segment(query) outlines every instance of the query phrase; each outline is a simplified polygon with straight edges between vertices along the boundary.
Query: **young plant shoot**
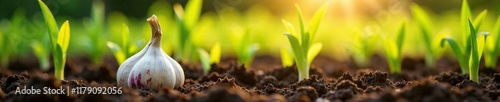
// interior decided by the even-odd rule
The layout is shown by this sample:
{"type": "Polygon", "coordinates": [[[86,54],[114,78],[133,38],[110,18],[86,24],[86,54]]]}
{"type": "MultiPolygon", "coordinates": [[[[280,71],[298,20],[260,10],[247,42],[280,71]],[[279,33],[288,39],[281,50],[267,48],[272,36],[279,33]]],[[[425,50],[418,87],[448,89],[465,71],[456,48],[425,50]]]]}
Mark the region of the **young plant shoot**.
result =
{"type": "Polygon", "coordinates": [[[281,56],[282,66],[283,67],[285,68],[293,65],[294,58],[293,56],[293,52],[291,50],[284,48],[283,47],[280,51],[281,56]]]}
{"type": "MultiPolygon", "coordinates": [[[[462,73],[468,74],[471,69],[469,68],[473,67],[470,61],[474,61],[469,57],[473,56],[470,54],[475,51],[471,48],[473,42],[478,43],[470,40],[477,40],[469,38],[472,36],[477,36],[476,31],[478,31],[480,26],[484,20],[485,17],[487,13],[487,10],[483,10],[474,20],[474,22],[471,22],[469,18],[471,18],[471,15],[467,0],[463,0],[463,2],[461,12],[461,17],[460,21],[462,30],[461,34],[463,35],[457,36],[461,38],[455,40],[450,37],[444,38],[441,42],[441,46],[443,46],[444,42],[444,41],[448,41],[450,44],[454,53],[458,60],[461,70],[462,73]],[[463,46],[466,48],[458,48],[458,46],[463,46]],[[452,43],[456,43],[456,48],[455,45],[452,43]],[[472,31],[474,31],[474,34],[472,34],[472,31]],[[459,40],[462,39],[464,40],[459,40]]],[[[481,45],[484,43],[480,43],[481,45]]]]}
{"type": "Polygon", "coordinates": [[[109,41],[106,43],[108,47],[112,50],[113,54],[114,55],[116,60],[120,65],[124,62],[127,57],[129,57],[128,53],[129,49],[128,43],[129,39],[129,30],[128,25],[124,23],[122,27],[122,37],[123,46],[120,46],[113,42],[109,41]]]}
{"type": "Polygon", "coordinates": [[[424,46],[425,52],[425,63],[427,68],[431,68],[435,66],[436,54],[436,46],[434,46],[433,41],[437,39],[441,39],[443,38],[435,37],[434,36],[432,26],[430,19],[428,15],[426,12],[424,12],[426,11],[416,4],[412,4],[411,6],[411,10],[412,14],[418,25],[422,41],[424,46]]]}
{"type": "Polygon", "coordinates": [[[41,9],[46,23],[48,27],[49,33],[50,42],[51,42],[54,61],[55,71],[55,77],[60,80],[64,80],[64,70],[66,59],[66,54],[69,43],[70,37],[70,28],[69,21],[66,20],[58,31],[57,23],[56,22],[53,15],[52,14],[48,7],[40,0],[38,0],[41,9]]]}
{"type": "Polygon", "coordinates": [[[312,44],[312,41],[323,16],[326,12],[329,3],[326,3],[320,7],[316,12],[313,17],[309,26],[308,30],[305,29],[303,20],[301,10],[298,5],[295,5],[298,12],[300,27],[300,36],[297,35],[294,28],[290,22],[283,20],[283,22],[288,32],[284,34],[286,35],[288,39],[292,49],[295,60],[295,62],[298,68],[298,73],[299,75],[298,80],[300,81],[304,79],[309,78],[309,73],[310,65],[315,56],[321,51],[322,45],[321,43],[316,43],[312,44]]]}
{"type": "Polygon", "coordinates": [[[238,42],[234,43],[236,44],[235,48],[237,55],[238,60],[243,64],[246,69],[249,69],[254,57],[255,52],[260,49],[259,45],[256,43],[251,43],[250,40],[250,34],[247,30],[241,37],[235,39],[239,39],[238,42]]]}
{"type": "Polygon", "coordinates": [[[180,60],[185,63],[189,61],[193,57],[195,57],[196,50],[194,45],[190,39],[192,31],[195,27],[198,21],[201,12],[203,1],[204,0],[191,0],[187,3],[185,11],[183,8],[180,4],[175,4],[173,8],[175,12],[179,26],[179,45],[176,51],[175,50],[176,58],[176,59],[180,60]]]}
{"type": "Polygon", "coordinates": [[[374,49],[375,46],[378,40],[375,33],[370,31],[370,27],[366,27],[364,32],[360,33],[362,34],[357,34],[360,35],[353,38],[355,38],[353,43],[349,44],[345,44],[344,46],[351,54],[357,66],[358,65],[360,67],[367,67],[368,62],[370,57],[372,56],[374,49]]]}
{"type": "Polygon", "coordinates": [[[198,51],[200,58],[201,63],[203,68],[203,71],[206,75],[208,72],[211,68],[211,64],[219,64],[221,56],[221,47],[220,43],[217,42],[211,49],[210,55],[206,50],[205,50],[201,48],[198,51]]]}
{"type": "Polygon", "coordinates": [[[444,38],[441,42],[441,47],[442,45],[443,47],[446,42],[451,46],[453,52],[457,58],[463,73],[467,73],[468,72],[471,80],[475,82],[478,82],[478,76],[479,64],[484,46],[485,40],[487,36],[487,34],[475,34],[477,33],[471,21],[469,20],[468,19],[469,30],[470,32],[468,36],[468,39],[465,46],[460,46],[454,39],[450,37],[444,38]],[[468,67],[468,71],[467,70],[468,67]]]}
{"type": "Polygon", "coordinates": [[[129,58],[124,61],[120,66],[117,73],[117,80],[118,84],[123,86],[127,85],[131,88],[139,88],[144,87],[154,89],[158,89],[164,87],[170,88],[179,87],[184,84],[184,73],[182,68],[179,63],[174,60],[164,52],[161,46],[162,32],[159,22],[156,16],[154,15],[147,19],[151,27],[152,31],[152,38],[141,51],[129,58]]]}
{"type": "Polygon", "coordinates": [[[402,23],[399,28],[398,34],[395,40],[390,38],[389,39],[387,35],[382,35],[383,45],[384,50],[386,58],[387,61],[390,69],[390,73],[401,73],[402,54],[402,49],[404,41],[404,37],[406,33],[406,23],[402,23]]]}
{"type": "Polygon", "coordinates": [[[484,51],[485,57],[485,66],[489,68],[496,68],[497,66],[497,59],[500,52],[500,16],[498,16],[497,20],[494,26],[491,37],[490,36],[488,42],[491,42],[486,44],[488,45],[484,46],[486,47],[484,51]]]}
{"type": "Polygon", "coordinates": [[[94,65],[100,65],[103,61],[103,56],[105,52],[103,48],[105,48],[104,44],[105,42],[105,37],[103,37],[104,19],[105,12],[104,8],[104,3],[100,0],[94,0],[93,5],[92,3],[91,20],[83,23],[89,23],[85,25],[87,26],[86,27],[89,32],[88,32],[90,39],[89,43],[90,42],[89,47],[91,56],[91,60],[94,65]]]}

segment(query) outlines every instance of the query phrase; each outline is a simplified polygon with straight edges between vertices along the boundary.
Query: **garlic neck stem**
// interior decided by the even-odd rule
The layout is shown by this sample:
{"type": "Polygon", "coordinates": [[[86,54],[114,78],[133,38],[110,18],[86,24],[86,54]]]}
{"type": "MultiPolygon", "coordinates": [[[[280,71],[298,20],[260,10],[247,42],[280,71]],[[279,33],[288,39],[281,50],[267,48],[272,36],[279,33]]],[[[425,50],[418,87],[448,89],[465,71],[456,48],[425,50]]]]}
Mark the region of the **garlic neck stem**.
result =
{"type": "Polygon", "coordinates": [[[151,27],[152,33],[152,39],[151,37],[152,42],[151,42],[150,46],[159,47],[161,47],[161,38],[162,34],[160,25],[157,17],[155,16],[157,15],[153,15],[153,16],[147,19],[147,20],[151,27]]]}

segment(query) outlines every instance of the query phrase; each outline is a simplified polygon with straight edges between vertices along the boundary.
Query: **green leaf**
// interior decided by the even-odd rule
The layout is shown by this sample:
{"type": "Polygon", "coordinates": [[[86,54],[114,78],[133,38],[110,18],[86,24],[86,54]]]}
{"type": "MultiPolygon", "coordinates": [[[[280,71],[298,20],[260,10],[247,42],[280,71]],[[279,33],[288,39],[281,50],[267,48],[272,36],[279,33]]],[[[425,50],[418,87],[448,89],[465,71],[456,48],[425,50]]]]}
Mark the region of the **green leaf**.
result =
{"type": "Polygon", "coordinates": [[[287,21],[282,19],[283,25],[284,23],[286,30],[287,28],[288,33],[293,34],[291,35],[297,36],[298,34],[295,30],[295,29],[291,23],[287,21]]]}
{"type": "Polygon", "coordinates": [[[200,16],[201,11],[203,2],[203,0],[189,0],[186,6],[184,20],[185,23],[188,28],[188,29],[192,29],[196,24],[197,21],[200,16]]]}
{"type": "Polygon", "coordinates": [[[119,65],[120,65],[125,61],[127,57],[126,58],[125,53],[121,48],[121,47],[116,44],[112,42],[109,41],[106,43],[109,48],[110,48],[113,53],[113,54],[115,57],[115,58],[119,65]]]}
{"type": "Polygon", "coordinates": [[[48,27],[51,40],[51,43],[53,47],[55,47],[57,43],[56,41],[57,37],[58,27],[56,22],[50,10],[42,1],[43,0],[38,0],[39,4],[40,7],[44,16],[45,21],[48,27]]]}
{"type": "Polygon", "coordinates": [[[66,58],[66,54],[62,52],[62,47],[58,44],[56,44],[55,50],[53,54],[54,54],[54,61],[55,71],[55,75],[56,79],[63,80],[64,80],[64,70],[66,58]]]}
{"type": "Polygon", "coordinates": [[[479,63],[480,59],[478,46],[476,32],[474,27],[471,21],[469,19],[468,21],[469,25],[470,33],[471,36],[469,38],[471,46],[470,46],[472,51],[471,54],[471,56],[469,60],[470,64],[469,63],[470,80],[475,81],[473,82],[478,82],[478,75],[479,63]]]}
{"type": "Polygon", "coordinates": [[[476,18],[475,20],[474,18],[474,24],[473,22],[474,26],[474,29],[475,31],[479,31],[479,29],[481,26],[481,25],[485,19],[485,18],[487,14],[487,10],[483,10],[476,18]]]}
{"type": "Polygon", "coordinates": [[[203,71],[204,73],[208,73],[208,72],[210,69],[211,68],[210,63],[210,56],[207,51],[204,51],[206,50],[199,48],[201,49],[198,49],[199,56],[203,67],[203,71]]]}
{"type": "Polygon", "coordinates": [[[296,60],[303,59],[304,59],[304,57],[301,46],[300,45],[297,38],[295,36],[288,34],[284,34],[287,36],[291,46],[292,46],[292,50],[295,56],[296,62],[299,62],[296,60]]]}
{"type": "Polygon", "coordinates": [[[210,54],[211,55],[210,58],[210,62],[217,64],[220,62],[221,54],[221,45],[218,41],[212,48],[210,54]]]}
{"type": "Polygon", "coordinates": [[[387,60],[391,60],[398,59],[399,55],[398,53],[399,51],[397,47],[397,45],[393,39],[382,39],[385,41],[383,41],[385,46],[384,47],[386,55],[386,57],[389,59],[387,60]]]}
{"type": "MultiPolygon", "coordinates": [[[[49,53],[47,48],[40,42],[35,40],[36,41],[32,41],[31,47],[33,48],[33,51],[35,55],[38,59],[39,60],[40,68],[45,71],[49,69],[49,53]]],[[[1,33],[0,35],[1,37],[1,33]]]]}
{"type": "Polygon", "coordinates": [[[283,67],[292,66],[293,64],[293,56],[288,49],[284,48],[282,48],[280,52],[281,56],[282,65],[283,67]]]}
{"type": "Polygon", "coordinates": [[[467,27],[467,23],[466,23],[469,18],[471,18],[471,13],[467,0],[463,0],[462,2],[461,13],[460,20],[462,27],[467,28],[463,30],[467,31],[465,30],[469,29],[467,27]]]}
{"type": "MultiPolygon", "coordinates": [[[[256,51],[260,49],[259,45],[255,43],[254,43],[250,45],[248,51],[248,55],[246,56],[251,57],[252,57],[256,52],[256,51]]],[[[250,57],[250,62],[251,60],[251,59],[250,57]]]]}
{"type": "Polygon", "coordinates": [[[61,46],[63,54],[64,53],[66,53],[69,43],[70,37],[70,28],[69,21],[66,20],[63,24],[59,32],[58,36],[57,43],[61,46]]]}
{"type": "Polygon", "coordinates": [[[122,43],[123,51],[126,57],[129,57],[128,53],[129,51],[129,41],[130,31],[128,25],[125,23],[123,23],[122,26],[122,43]]]}
{"type": "Polygon", "coordinates": [[[304,34],[306,34],[305,28],[304,27],[304,23],[301,10],[298,4],[295,4],[296,9],[298,13],[299,21],[300,25],[299,28],[300,26],[301,36],[303,40],[304,34]]]}
{"type": "MultiPolygon", "coordinates": [[[[317,10],[312,19],[308,29],[308,34],[309,32],[310,36],[311,39],[314,38],[317,30],[321,22],[321,21],[325,14],[329,4],[329,2],[328,2],[324,4],[317,10]]],[[[313,40],[309,40],[311,41],[313,40]]]]}
{"type": "Polygon", "coordinates": [[[307,62],[308,64],[306,65],[310,65],[316,56],[317,55],[318,55],[322,48],[322,43],[314,43],[310,48],[307,54],[307,62]]]}
{"type": "Polygon", "coordinates": [[[445,37],[445,38],[441,40],[441,46],[444,47],[445,43],[448,42],[448,43],[452,49],[452,50],[455,55],[459,60],[464,58],[464,53],[462,51],[461,47],[459,45],[453,38],[449,37],[445,37]]]}
{"type": "Polygon", "coordinates": [[[396,40],[397,47],[398,53],[398,55],[401,54],[402,49],[404,41],[404,38],[406,34],[406,24],[404,21],[400,26],[399,33],[396,40]]]}
{"type": "Polygon", "coordinates": [[[478,53],[479,57],[478,55],[479,58],[477,59],[481,59],[482,54],[485,46],[486,40],[486,39],[488,35],[487,33],[482,33],[484,34],[479,34],[479,35],[476,39],[477,41],[478,53]]]}

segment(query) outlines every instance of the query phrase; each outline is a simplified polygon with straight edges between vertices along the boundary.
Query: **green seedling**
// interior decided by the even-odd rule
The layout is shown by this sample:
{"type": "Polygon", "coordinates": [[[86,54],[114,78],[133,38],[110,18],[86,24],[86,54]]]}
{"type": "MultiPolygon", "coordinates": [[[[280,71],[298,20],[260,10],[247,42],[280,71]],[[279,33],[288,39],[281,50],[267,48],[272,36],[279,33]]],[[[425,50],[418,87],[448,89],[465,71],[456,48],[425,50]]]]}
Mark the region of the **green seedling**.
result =
{"type": "Polygon", "coordinates": [[[283,22],[288,31],[288,32],[284,34],[286,35],[288,39],[292,49],[296,65],[298,66],[299,81],[304,79],[309,78],[309,73],[310,65],[315,56],[321,51],[322,45],[321,43],[316,43],[312,44],[312,41],[323,17],[326,12],[329,3],[326,3],[320,7],[316,12],[313,17],[309,26],[308,30],[305,30],[304,23],[302,17],[301,9],[300,9],[298,5],[295,5],[298,12],[300,27],[300,39],[299,37],[294,30],[295,30],[293,26],[290,22],[283,20],[283,22]]]}
{"type": "MultiPolygon", "coordinates": [[[[444,41],[447,41],[449,42],[451,47],[457,58],[461,69],[461,72],[468,74],[470,70],[471,72],[471,67],[474,67],[472,63],[472,62],[476,61],[469,58],[469,57],[473,56],[470,54],[474,52],[472,47],[471,47],[473,42],[478,43],[474,41],[471,41],[471,36],[477,36],[476,34],[485,17],[487,13],[487,10],[483,10],[472,23],[470,20],[471,16],[470,10],[468,4],[466,0],[463,0],[463,2],[461,12],[461,17],[460,21],[462,30],[462,34],[457,37],[464,38],[468,38],[461,41],[459,40],[456,41],[448,37],[443,40],[441,40],[441,46],[443,46],[444,41]],[[462,46],[466,47],[462,49],[458,48],[458,46],[462,46]],[[452,44],[456,42],[456,45],[452,44]],[[448,41],[449,40],[447,39],[451,39],[451,41],[448,41]]],[[[484,43],[480,43],[481,45],[484,43]]],[[[475,38],[477,37],[472,37],[475,38]]],[[[478,70],[473,70],[476,71],[478,70]]]]}
{"type": "Polygon", "coordinates": [[[416,4],[412,4],[411,7],[411,11],[416,22],[417,22],[424,47],[425,55],[425,63],[427,67],[427,68],[431,68],[436,65],[435,64],[434,62],[435,62],[437,54],[437,44],[435,44],[432,42],[443,38],[433,36],[435,35],[434,34],[434,30],[431,28],[434,28],[431,23],[431,21],[428,15],[426,12],[424,12],[426,11],[416,4]]]}
{"type": "Polygon", "coordinates": [[[188,62],[193,55],[195,55],[195,46],[190,39],[192,31],[195,27],[197,23],[200,16],[203,0],[191,0],[187,3],[185,11],[183,8],[180,4],[175,4],[174,7],[173,6],[176,15],[179,27],[179,46],[177,46],[175,53],[176,54],[175,59],[179,59],[183,62],[188,62]]]}
{"type": "Polygon", "coordinates": [[[23,10],[16,10],[13,15],[11,20],[11,24],[2,28],[7,28],[2,36],[3,39],[1,43],[2,45],[2,49],[0,55],[0,60],[2,67],[6,68],[9,66],[9,62],[13,56],[18,55],[21,51],[22,45],[20,45],[22,37],[22,36],[24,29],[20,29],[26,27],[25,24],[25,20],[24,15],[25,17],[25,11],[23,10]]]}
{"type": "Polygon", "coordinates": [[[31,45],[31,46],[33,49],[33,51],[39,62],[40,66],[40,67],[43,71],[47,71],[48,70],[50,66],[49,57],[50,49],[46,45],[48,44],[43,44],[42,42],[34,40],[31,45]]]}
{"type": "Polygon", "coordinates": [[[492,43],[487,43],[486,47],[484,51],[485,57],[485,66],[489,68],[496,68],[497,65],[496,64],[498,56],[500,52],[500,15],[497,19],[497,20],[493,29],[492,35],[490,36],[493,36],[488,39],[490,39],[489,42],[494,42],[492,43]]]}
{"type": "Polygon", "coordinates": [[[387,61],[390,69],[390,73],[401,73],[402,54],[402,50],[404,41],[404,37],[406,34],[406,23],[402,23],[399,27],[398,35],[397,36],[395,40],[390,38],[387,37],[389,36],[382,35],[383,45],[384,50],[386,58],[387,61]]]}
{"type": "Polygon", "coordinates": [[[251,43],[250,37],[250,33],[247,31],[246,31],[241,38],[237,38],[239,42],[236,42],[235,48],[238,60],[242,63],[243,63],[244,67],[248,69],[250,66],[253,60],[255,52],[260,49],[259,45],[256,43],[251,43]]]}
{"type": "Polygon", "coordinates": [[[482,34],[478,35],[474,27],[474,26],[470,20],[468,20],[470,34],[468,35],[469,41],[468,39],[465,46],[460,46],[454,39],[450,37],[444,38],[441,42],[441,46],[445,46],[444,45],[447,41],[448,43],[452,49],[453,52],[457,58],[459,62],[461,69],[463,73],[469,73],[470,75],[470,80],[475,81],[473,82],[478,82],[478,76],[479,64],[484,46],[485,40],[487,36],[487,34],[482,34]]]}
{"type": "Polygon", "coordinates": [[[49,8],[40,0],[38,0],[41,9],[46,23],[48,27],[49,33],[50,42],[51,42],[54,61],[55,71],[55,77],[60,80],[64,80],[64,70],[66,59],[66,54],[69,43],[70,37],[70,28],[69,21],[65,20],[58,32],[58,27],[53,15],[52,14],[49,8]]]}
{"type": "Polygon", "coordinates": [[[91,17],[90,21],[87,21],[83,23],[88,26],[86,26],[90,39],[89,43],[90,54],[91,60],[94,65],[99,65],[103,62],[103,58],[105,51],[103,51],[105,47],[104,45],[105,41],[105,37],[103,37],[104,19],[104,7],[105,9],[103,2],[99,0],[94,0],[92,7],[91,16],[91,17]]]}
{"type": "Polygon", "coordinates": [[[221,47],[220,43],[216,43],[211,49],[210,55],[206,50],[205,50],[201,48],[199,49],[198,50],[198,51],[202,65],[203,69],[203,71],[206,75],[211,68],[211,64],[219,64],[221,56],[221,47]]]}
{"type": "Polygon", "coordinates": [[[283,47],[280,51],[281,56],[282,66],[283,67],[285,68],[293,65],[294,58],[293,53],[291,50],[284,48],[283,47]]]}
{"type": "Polygon", "coordinates": [[[357,66],[358,65],[360,67],[366,67],[368,63],[369,59],[372,55],[374,50],[374,48],[378,40],[377,38],[377,34],[371,34],[373,33],[366,30],[369,30],[368,27],[365,29],[365,32],[363,32],[354,38],[354,42],[350,44],[345,44],[344,46],[351,54],[357,66]]]}
{"type": "Polygon", "coordinates": [[[129,34],[130,32],[127,24],[124,23],[122,27],[122,35],[121,39],[123,43],[122,42],[122,46],[120,46],[117,44],[110,41],[109,41],[106,43],[108,47],[112,50],[114,56],[119,65],[121,65],[126,59],[126,58],[130,57],[129,52],[129,42],[128,42],[130,38],[129,39],[129,34]]]}

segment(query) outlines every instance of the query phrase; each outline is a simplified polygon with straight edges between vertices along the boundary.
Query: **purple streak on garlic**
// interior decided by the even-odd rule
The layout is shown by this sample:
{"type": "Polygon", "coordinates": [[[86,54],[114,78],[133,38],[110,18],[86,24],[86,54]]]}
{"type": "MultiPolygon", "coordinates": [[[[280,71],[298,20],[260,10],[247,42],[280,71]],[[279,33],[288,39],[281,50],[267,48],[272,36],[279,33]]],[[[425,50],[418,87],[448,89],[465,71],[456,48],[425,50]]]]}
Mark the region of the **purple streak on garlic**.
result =
{"type": "Polygon", "coordinates": [[[138,53],[124,61],[118,70],[117,77],[118,84],[123,86],[127,85],[132,88],[137,88],[144,87],[154,89],[160,88],[164,86],[170,88],[179,87],[183,85],[184,81],[184,74],[181,66],[174,60],[163,51],[161,47],[161,40],[162,34],[160,25],[156,16],[154,15],[147,20],[151,26],[152,32],[152,38],[144,48],[138,53]]]}

